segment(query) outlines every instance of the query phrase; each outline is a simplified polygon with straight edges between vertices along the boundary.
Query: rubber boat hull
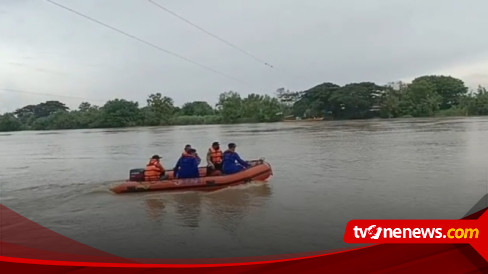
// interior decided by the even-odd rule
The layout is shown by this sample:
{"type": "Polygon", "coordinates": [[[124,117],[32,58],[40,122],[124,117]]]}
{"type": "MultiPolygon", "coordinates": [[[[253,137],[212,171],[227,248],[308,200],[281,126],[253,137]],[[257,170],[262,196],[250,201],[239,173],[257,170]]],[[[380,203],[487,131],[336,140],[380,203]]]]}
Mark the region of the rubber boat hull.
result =
{"type": "Polygon", "coordinates": [[[166,171],[168,179],[160,181],[148,181],[138,182],[128,180],[118,185],[111,188],[111,191],[118,194],[132,192],[159,191],[192,190],[214,190],[229,186],[237,185],[247,183],[253,181],[266,181],[272,174],[272,170],[270,164],[261,160],[250,161],[252,166],[240,172],[234,174],[213,176],[206,176],[207,169],[204,167],[199,168],[200,178],[182,179],[174,178],[173,171],[171,170],[166,171]]]}

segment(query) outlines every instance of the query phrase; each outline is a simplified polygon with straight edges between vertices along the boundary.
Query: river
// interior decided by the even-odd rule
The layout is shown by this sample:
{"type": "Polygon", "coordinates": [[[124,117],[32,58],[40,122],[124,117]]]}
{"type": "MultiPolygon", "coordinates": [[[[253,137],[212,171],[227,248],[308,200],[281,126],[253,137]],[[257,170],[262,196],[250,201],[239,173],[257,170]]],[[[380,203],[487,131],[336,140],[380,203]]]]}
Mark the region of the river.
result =
{"type": "Polygon", "coordinates": [[[350,247],[342,241],[346,224],[350,219],[454,219],[463,217],[488,191],[488,118],[466,118],[370,120],[346,121],[293,122],[262,124],[219,125],[51,131],[32,131],[0,133],[0,202],[39,224],[73,239],[116,255],[133,258],[203,258],[252,256],[296,253],[350,247]],[[165,168],[173,167],[185,144],[190,143],[203,155],[213,141],[237,143],[237,150],[245,160],[263,157],[272,165],[274,176],[266,183],[253,183],[212,192],[136,193],[117,195],[109,191],[109,187],[126,179],[131,168],[143,167],[151,155],[160,154],[165,168]]]}

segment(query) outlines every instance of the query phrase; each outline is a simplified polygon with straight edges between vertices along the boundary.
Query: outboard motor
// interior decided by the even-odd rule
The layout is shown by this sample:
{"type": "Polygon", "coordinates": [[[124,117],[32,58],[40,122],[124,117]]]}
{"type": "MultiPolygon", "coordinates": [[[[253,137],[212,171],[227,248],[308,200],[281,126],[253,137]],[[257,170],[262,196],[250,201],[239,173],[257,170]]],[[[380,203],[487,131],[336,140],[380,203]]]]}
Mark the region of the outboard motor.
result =
{"type": "Polygon", "coordinates": [[[130,171],[130,175],[129,180],[131,181],[135,181],[140,182],[144,181],[145,175],[144,177],[144,173],[145,169],[143,168],[139,168],[135,169],[131,169],[130,171]]]}

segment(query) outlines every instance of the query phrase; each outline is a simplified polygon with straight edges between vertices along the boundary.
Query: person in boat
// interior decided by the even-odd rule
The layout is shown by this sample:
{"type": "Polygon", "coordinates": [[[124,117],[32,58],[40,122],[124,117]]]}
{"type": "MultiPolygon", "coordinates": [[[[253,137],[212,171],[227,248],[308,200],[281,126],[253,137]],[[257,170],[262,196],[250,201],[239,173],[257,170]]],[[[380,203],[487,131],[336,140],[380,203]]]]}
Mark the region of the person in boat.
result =
{"type": "Polygon", "coordinates": [[[185,145],[183,153],[183,154],[187,153],[185,154],[189,154],[189,150],[192,148],[190,144],[186,144],[188,145],[185,145]]]}
{"type": "Polygon", "coordinates": [[[146,166],[144,171],[144,175],[145,181],[156,181],[160,180],[165,179],[165,170],[163,166],[161,165],[160,161],[161,157],[158,155],[153,155],[150,160],[148,164],[146,166]]]}
{"type": "Polygon", "coordinates": [[[187,153],[185,153],[181,156],[176,165],[174,169],[176,179],[177,178],[195,178],[199,177],[199,167],[198,169],[199,162],[197,158],[196,150],[192,148],[190,148],[187,153]]]}
{"type": "Polygon", "coordinates": [[[249,167],[250,165],[245,161],[241,159],[239,155],[235,152],[236,145],[235,143],[232,143],[228,144],[228,150],[227,150],[223,153],[223,157],[222,172],[225,174],[231,174],[239,172],[249,167]]]}
{"type": "Polygon", "coordinates": [[[220,174],[222,171],[223,152],[220,150],[220,146],[218,142],[213,142],[207,153],[207,176],[220,174]]]}
{"type": "MultiPolygon", "coordinates": [[[[184,149],[184,150],[182,154],[182,156],[190,154],[190,151],[192,148],[190,144],[187,144],[184,149]]],[[[201,163],[201,159],[198,154],[198,152],[197,154],[195,149],[195,155],[194,155],[196,158],[198,162],[199,165],[201,163]]]]}

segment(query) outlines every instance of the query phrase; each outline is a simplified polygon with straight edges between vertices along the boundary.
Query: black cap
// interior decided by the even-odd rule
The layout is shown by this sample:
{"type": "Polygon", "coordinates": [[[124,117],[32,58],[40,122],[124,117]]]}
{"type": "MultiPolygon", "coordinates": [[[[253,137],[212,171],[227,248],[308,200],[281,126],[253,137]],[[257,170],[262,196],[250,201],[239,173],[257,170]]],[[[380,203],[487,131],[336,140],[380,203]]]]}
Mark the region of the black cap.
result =
{"type": "Polygon", "coordinates": [[[153,155],[151,159],[160,159],[162,158],[158,155],[153,155]]]}
{"type": "Polygon", "coordinates": [[[197,149],[191,148],[189,149],[189,153],[193,153],[197,151],[195,150],[197,149]]]}
{"type": "Polygon", "coordinates": [[[218,146],[219,144],[219,142],[214,142],[213,141],[212,146],[218,146]]]}
{"type": "Polygon", "coordinates": [[[185,145],[185,148],[191,148],[191,146],[192,145],[189,144],[185,145]]]}
{"type": "Polygon", "coordinates": [[[233,148],[237,146],[236,145],[235,143],[229,143],[228,146],[229,148],[233,148]]]}

